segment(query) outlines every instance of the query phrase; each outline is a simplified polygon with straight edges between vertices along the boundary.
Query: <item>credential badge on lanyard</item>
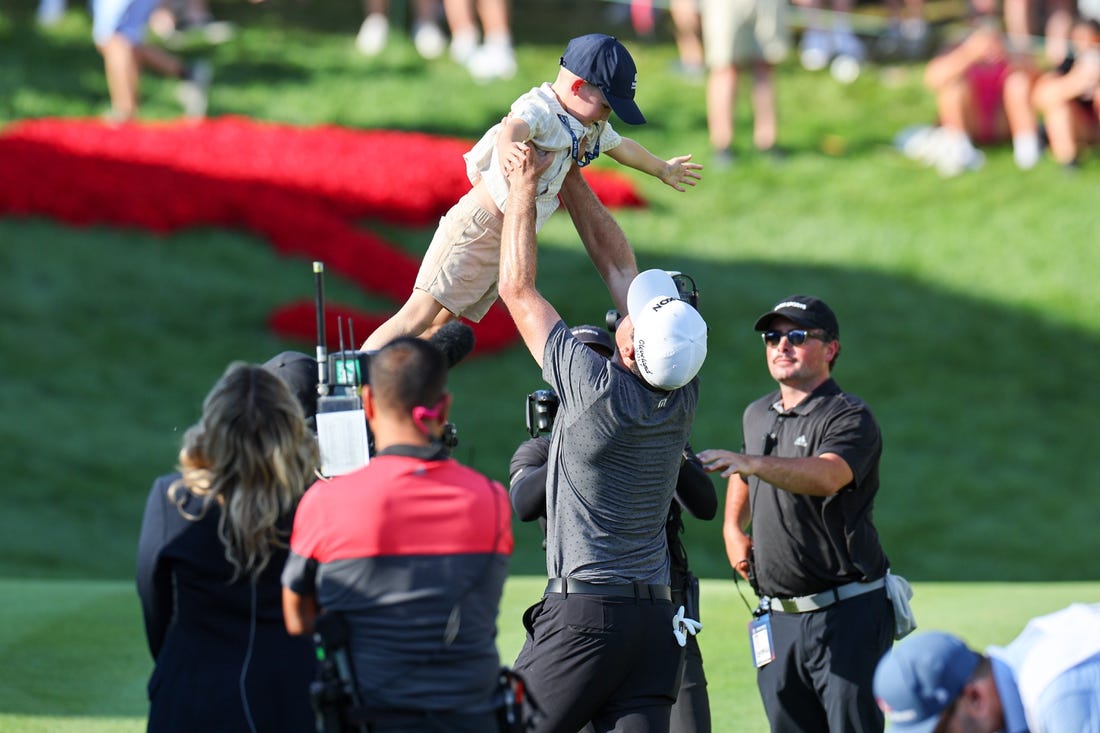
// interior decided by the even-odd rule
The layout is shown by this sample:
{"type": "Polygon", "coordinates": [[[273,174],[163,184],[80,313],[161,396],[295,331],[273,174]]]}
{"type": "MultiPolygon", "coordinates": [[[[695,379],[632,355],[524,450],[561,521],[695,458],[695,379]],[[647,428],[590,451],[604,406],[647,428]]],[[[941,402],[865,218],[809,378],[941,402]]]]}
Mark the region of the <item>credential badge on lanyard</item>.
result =
{"type": "Polygon", "coordinates": [[[586,150],[582,156],[579,151],[579,145],[580,141],[573,129],[567,116],[559,113],[557,116],[562,125],[570,136],[572,143],[572,157],[575,163],[579,167],[584,167],[588,165],[600,155],[600,138],[598,126],[603,123],[598,122],[594,123],[597,127],[597,132],[594,150],[590,152],[586,150]]]}
{"type": "Polygon", "coordinates": [[[770,614],[766,613],[754,619],[748,624],[750,643],[754,664],[758,669],[773,661],[775,657],[770,619],[770,614]]]}

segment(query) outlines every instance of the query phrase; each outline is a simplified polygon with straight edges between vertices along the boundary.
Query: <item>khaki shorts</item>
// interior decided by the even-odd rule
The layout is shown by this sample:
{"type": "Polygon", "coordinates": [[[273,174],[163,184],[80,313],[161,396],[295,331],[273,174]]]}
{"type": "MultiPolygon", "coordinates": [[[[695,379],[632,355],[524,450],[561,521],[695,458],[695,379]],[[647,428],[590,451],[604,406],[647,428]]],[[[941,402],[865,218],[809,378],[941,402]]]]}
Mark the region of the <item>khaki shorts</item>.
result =
{"type": "Polygon", "coordinates": [[[502,221],[500,216],[479,206],[471,194],[467,193],[442,218],[424,257],[414,285],[415,289],[425,291],[452,314],[478,323],[497,298],[502,221]]]}
{"type": "Polygon", "coordinates": [[[788,0],[703,0],[701,10],[704,47],[707,66],[713,69],[732,65],[741,66],[758,61],[765,61],[771,64],[779,63],[787,55],[790,45],[788,0]]]}

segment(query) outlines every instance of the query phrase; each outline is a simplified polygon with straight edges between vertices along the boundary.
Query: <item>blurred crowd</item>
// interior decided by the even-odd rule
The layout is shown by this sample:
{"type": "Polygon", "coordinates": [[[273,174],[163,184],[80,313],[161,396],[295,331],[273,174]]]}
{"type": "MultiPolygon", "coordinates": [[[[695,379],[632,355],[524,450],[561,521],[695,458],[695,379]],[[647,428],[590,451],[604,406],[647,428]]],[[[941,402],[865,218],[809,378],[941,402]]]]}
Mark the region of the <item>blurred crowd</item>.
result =
{"type": "MultiPolygon", "coordinates": [[[[1100,140],[1100,1],[1078,0],[970,0],[961,30],[936,49],[922,0],[887,0],[884,16],[858,12],[850,0],[794,0],[671,0],[669,8],[683,72],[707,78],[707,117],[713,164],[721,168],[734,162],[734,123],[739,81],[747,73],[751,87],[752,147],[756,153],[782,160],[773,70],[792,49],[795,29],[799,29],[797,52],[801,67],[812,72],[828,69],[835,82],[852,83],[870,60],[928,60],[922,81],[935,100],[937,117],[932,123],[911,126],[898,134],[895,145],[903,154],[949,178],[984,164],[983,146],[1011,145],[1016,166],[1024,170],[1034,167],[1046,153],[1067,170],[1077,169],[1088,150],[1100,140]]],[[[652,0],[631,2],[631,19],[640,34],[652,32],[652,0]]]]}
{"type": "MultiPolygon", "coordinates": [[[[884,0],[885,7],[858,8],[855,0],[611,0],[602,3],[604,25],[630,30],[643,40],[669,29],[679,51],[675,72],[687,83],[704,83],[712,167],[734,165],[738,152],[783,160],[773,69],[793,53],[808,72],[828,70],[833,83],[852,83],[871,63],[900,60],[927,62],[923,82],[936,103],[936,118],[900,131],[894,142],[900,153],[948,178],[983,166],[987,146],[1011,145],[1016,165],[1028,170],[1047,155],[1069,170],[1077,168],[1100,138],[1100,102],[1094,92],[1100,83],[1100,0],[969,0],[953,17],[931,23],[922,0],[884,0]],[[735,146],[736,108],[740,86],[748,86],[752,114],[751,145],[735,146]]],[[[232,40],[235,27],[214,17],[204,0],[92,0],[96,44],[102,55],[112,102],[104,118],[117,124],[135,117],[139,106],[138,81],[144,69],[180,80],[179,98],[187,117],[203,117],[214,69],[202,60],[189,62],[171,52],[175,41],[194,33],[210,44],[232,40]],[[145,43],[147,32],[162,42],[145,43]]],[[[465,67],[479,84],[513,78],[516,72],[511,17],[515,0],[363,0],[363,19],[354,36],[355,47],[367,57],[385,54],[395,35],[406,36],[424,60],[446,57],[465,67]]],[[[47,27],[65,16],[67,0],[39,0],[38,22],[47,27]]]]}
{"type": "Polygon", "coordinates": [[[932,167],[947,178],[983,166],[982,146],[1011,144],[1016,165],[1025,171],[1039,163],[1045,149],[1059,165],[1076,170],[1086,149],[1100,140],[1100,98],[1096,94],[1100,81],[1100,9],[1083,2],[1076,6],[1072,0],[1006,0],[1002,11],[993,0],[977,0],[968,29],[927,64],[923,83],[935,97],[938,119],[934,124],[911,127],[897,136],[897,146],[906,156],[932,167]]]}

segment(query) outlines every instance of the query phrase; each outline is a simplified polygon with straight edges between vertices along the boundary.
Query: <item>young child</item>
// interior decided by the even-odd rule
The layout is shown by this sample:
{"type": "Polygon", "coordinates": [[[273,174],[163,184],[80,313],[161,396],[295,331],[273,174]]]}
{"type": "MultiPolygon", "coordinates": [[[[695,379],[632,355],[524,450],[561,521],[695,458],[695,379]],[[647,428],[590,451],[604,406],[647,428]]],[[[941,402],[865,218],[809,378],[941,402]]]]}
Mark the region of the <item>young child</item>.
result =
{"type": "Polygon", "coordinates": [[[427,336],[453,318],[462,317],[478,322],[496,299],[502,221],[508,188],[502,164],[515,142],[525,142],[556,156],[540,181],[536,227],[540,229],[558,205],[558,193],[571,165],[585,166],[601,154],[653,176],[679,191],[699,180],[702,166],[690,162],[690,155],[661,160],[638,143],[613,131],[608,119],[612,110],[625,123],[642,124],[646,121],[634,100],[637,74],[635,63],[626,48],[612,36],[592,34],[572,39],[563,54],[557,79],[527,92],[513,104],[509,115],[488,131],[464,157],[473,188],[443,217],[422,262],[412,293],[401,309],[368,337],[361,348],[375,352],[391,340],[404,335],[427,336]]]}

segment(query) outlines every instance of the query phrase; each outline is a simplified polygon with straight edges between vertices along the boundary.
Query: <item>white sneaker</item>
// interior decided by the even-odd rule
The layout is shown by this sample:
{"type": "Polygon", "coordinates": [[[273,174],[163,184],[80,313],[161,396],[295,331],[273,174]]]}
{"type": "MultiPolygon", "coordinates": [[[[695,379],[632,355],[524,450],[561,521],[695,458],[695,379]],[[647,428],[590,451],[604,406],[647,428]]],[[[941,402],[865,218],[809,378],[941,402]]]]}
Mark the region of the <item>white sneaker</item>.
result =
{"type": "Polygon", "coordinates": [[[939,128],[936,144],[929,150],[930,158],[929,162],[943,178],[955,177],[966,171],[977,170],[984,165],[985,155],[975,148],[966,134],[959,131],[939,128]]]}
{"type": "Polygon", "coordinates": [[[479,47],[466,63],[466,67],[476,82],[483,83],[498,79],[510,79],[516,74],[516,64],[513,50],[510,44],[496,43],[487,43],[479,47]]]}
{"type": "Polygon", "coordinates": [[[451,41],[450,48],[450,56],[452,60],[461,65],[466,65],[478,48],[479,38],[476,30],[470,30],[454,35],[451,41]]]}
{"type": "Polygon", "coordinates": [[[805,69],[811,71],[818,71],[824,69],[831,59],[833,51],[831,35],[825,30],[811,28],[806,30],[803,34],[800,45],[800,62],[805,69]]]}
{"type": "Polygon", "coordinates": [[[832,46],[835,56],[830,66],[830,73],[837,81],[846,84],[852,83],[859,77],[862,65],[866,58],[866,50],[862,41],[846,26],[832,28],[832,46]]]}
{"type": "Polygon", "coordinates": [[[859,60],[850,55],[842,54],[835,57],[829,65],[830,74],[837,81],[843,84],[851,84],[857,80],[861,72],[861,65],[859,60]]]}
{"type": "Polygon", "coordinates": [[[414,25],[413,32],[413,43],[420,56],[425,59],[435,59],[440,57],[447,48],[447,42],[445,36],[436,24],[428,22],[419,22],[414,25]]]}
{"type": "Polygon", "coordinates": [[[383,14],[369,14],[362,24],[356,38],[356,47],[363,54],[367,56],[377,56],[384,48],[387,42],[389,26],[388,19],[383,14]]]}
{"type": "Polygon", "coordinates": [[[905,156],[914,160],[923,161],[926,151],[932,142],[937,128],[930,125],[923,125],[904,128],[894,139],[894,145],[905,156]]]}
{"type": "Polygon", "coordinates": [[[1016,165],[1022,170],[1030,170],[1039,162],[1041,154],[1041,147],[1037,133],[1021,133],[1013,136],[1013,154],[1016,165]]]}
{"type": "Polygon", "coordinates": [[[209,90],[213,76],[213,68],[209,61],[199,60],[192,65],[190,78],[183,80],[177,91],[177,97],[183,107],[185,117],[192,119],[200,119],[206,116],[209,90]]]}

